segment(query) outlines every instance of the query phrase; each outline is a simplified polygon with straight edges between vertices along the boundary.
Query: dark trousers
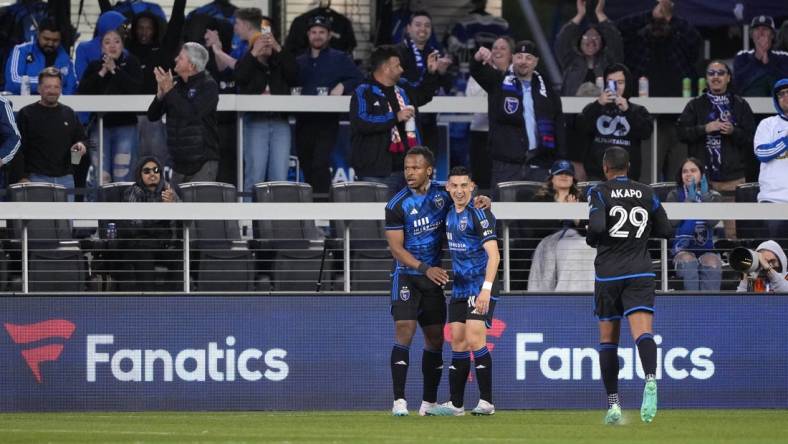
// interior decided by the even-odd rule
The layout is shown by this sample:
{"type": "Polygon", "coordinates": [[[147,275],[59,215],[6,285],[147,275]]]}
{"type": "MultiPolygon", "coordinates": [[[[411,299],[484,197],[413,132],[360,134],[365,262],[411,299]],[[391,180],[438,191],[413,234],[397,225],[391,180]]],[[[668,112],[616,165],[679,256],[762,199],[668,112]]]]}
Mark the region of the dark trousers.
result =
{"type": "Polygon", "coordinates": [[[220,113],[218,126],[219,138],[219,157],[218,168],[215,181],[236,185],[237,179],[237,126],[236,113],[220,113]]]}
{"type": "Polygon", "coordinates": [[[487,146],[488,140],[488,131],[470,131],[469,165],[471,170],[472,177],[474,181],[480,189],[489,189],[491,180],[492,163],[487,146]]]}
{"type": "Polygon", "coordinates": [[[314,193],[328,193],[331,182],[330,161],[337,137],[339,126],[338,116],[334,114],[310,114],[298,116],[295,129],[295,142],[298,158],[307,183],[311,185],[314,193]]]}

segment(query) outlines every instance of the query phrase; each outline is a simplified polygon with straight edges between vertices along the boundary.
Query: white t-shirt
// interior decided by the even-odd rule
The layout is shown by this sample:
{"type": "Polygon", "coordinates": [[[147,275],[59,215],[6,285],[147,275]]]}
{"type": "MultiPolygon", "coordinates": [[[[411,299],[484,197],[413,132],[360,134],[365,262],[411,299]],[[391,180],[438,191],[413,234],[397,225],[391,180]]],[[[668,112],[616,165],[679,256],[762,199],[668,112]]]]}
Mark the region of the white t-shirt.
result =
{"type": "MultiPolygon", "coordinates": [[[[782,149],[782,153],[776,157],[760,164],[759,182],[760,188],[758,199],[759,203],[765,201],[779,203],[788,203],[788,149],[780,145],[770,148],[776,150],[782,149]]],[[[768,150],[759,147],[771,144],[788,136],[788,121],[776,114],[761,121],[757,128],[754,138],[754,148],[756,155],[769,155],[768,150]]]]}

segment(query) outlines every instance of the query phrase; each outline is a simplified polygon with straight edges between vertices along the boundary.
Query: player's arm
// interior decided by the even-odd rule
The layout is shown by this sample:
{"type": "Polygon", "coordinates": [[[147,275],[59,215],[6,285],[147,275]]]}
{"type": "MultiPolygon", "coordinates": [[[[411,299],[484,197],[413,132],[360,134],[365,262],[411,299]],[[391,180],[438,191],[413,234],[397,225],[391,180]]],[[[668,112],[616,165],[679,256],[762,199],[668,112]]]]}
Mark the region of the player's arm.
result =
{"type": "Polygon", "coordinates": [[[487,255],[487,263],[485,273],[485,280],[482,288],[476,299],[475,309],[479,314],[483,315],[487,313],[491,296],[491,289],[496,277],[500,261],[500,255],[496,238],[484,242],[483,247],[487,255]]]}
{"type": "Polygon", "coordinates": [[[651,238],[662,238],[669,239],[674,234],[669,220],[664,209],[655,195],[653,201],[652,213],[653,227],[651,233],[651,238]]]}
{"type": "Polygon", "coordinates": [[[387,229],[386,232],[386,238],[393,257],[400,263],[408,267],[423,273],[432,281],[438,285],[445,285],[449,281],[447,272],[439,267],[433,267],[416,259],[404,246],[404,231],[387,229]]]}
{"type": "Polygon", "coordinates": [[[596,248],[604,236],[607,229],[605,204],[601,192],[593,188],[589,193],[589,220],[586,241],[589,246],[596,248]]]}

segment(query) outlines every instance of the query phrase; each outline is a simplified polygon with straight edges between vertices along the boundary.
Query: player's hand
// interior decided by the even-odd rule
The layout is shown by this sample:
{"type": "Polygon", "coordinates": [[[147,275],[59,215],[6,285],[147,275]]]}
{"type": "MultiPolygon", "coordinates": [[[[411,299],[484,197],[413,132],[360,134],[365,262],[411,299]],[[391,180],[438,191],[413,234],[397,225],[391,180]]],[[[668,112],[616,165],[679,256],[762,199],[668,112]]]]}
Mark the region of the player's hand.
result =
{"type": "Polygon", "coordinates": [[[433,282],[438,285],[442,286],[448,283],[449,279],[448,273],[440,267],[430,267],[425,274],[427,278],[428,278],[433,282]]]}
{"type": "Polygon", "coordinates": [[[473,201],[473,204],[475,208],[482,209],[482,210],[491,208],[491,200],[489,197],[482,195],[478,196],[476,196],[473,201]]]}
{"type": "Polygon", "coordinates": [[[474,312],[480,315],[486,315],[488,311],[491,297],[490,290],[482,289],[479,294],[475,300],[475,307],[474,312]]]}

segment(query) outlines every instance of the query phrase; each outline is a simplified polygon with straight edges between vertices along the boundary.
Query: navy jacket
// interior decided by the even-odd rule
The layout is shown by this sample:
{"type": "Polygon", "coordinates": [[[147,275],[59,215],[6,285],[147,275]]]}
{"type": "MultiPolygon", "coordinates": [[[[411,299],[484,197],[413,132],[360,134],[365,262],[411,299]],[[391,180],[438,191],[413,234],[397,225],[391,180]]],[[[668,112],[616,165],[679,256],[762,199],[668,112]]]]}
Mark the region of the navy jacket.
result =
{"type": "Polygon", "coordinates": [[[329,91],[339,83],[344,83],[344,94],[349,95],[358,84],[362,81],[363,77],[351,58],[348,54],[332,48],[328,48],[321,51],[317,58],[312,58],[308,52],[297,57],[299,83],[302,87],[302,95],[317,95],[317,87],[328,87],[329,91]]]}

